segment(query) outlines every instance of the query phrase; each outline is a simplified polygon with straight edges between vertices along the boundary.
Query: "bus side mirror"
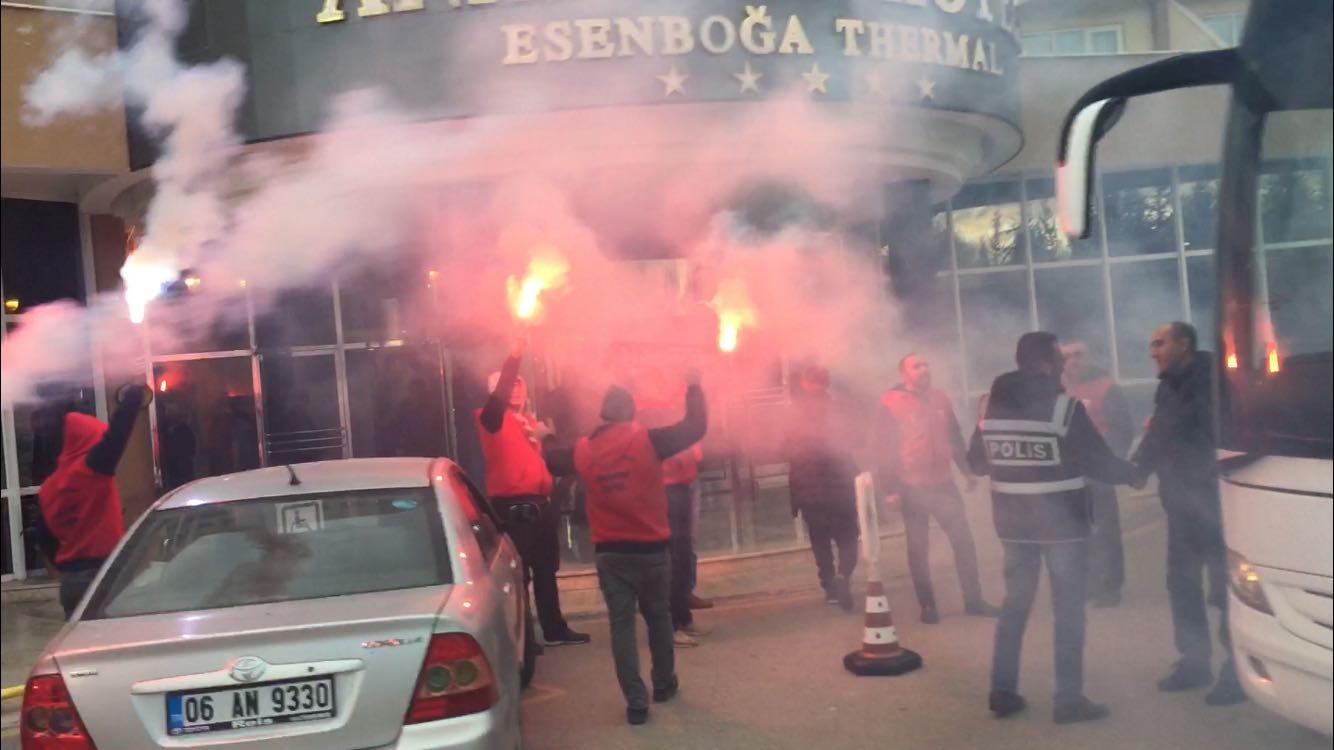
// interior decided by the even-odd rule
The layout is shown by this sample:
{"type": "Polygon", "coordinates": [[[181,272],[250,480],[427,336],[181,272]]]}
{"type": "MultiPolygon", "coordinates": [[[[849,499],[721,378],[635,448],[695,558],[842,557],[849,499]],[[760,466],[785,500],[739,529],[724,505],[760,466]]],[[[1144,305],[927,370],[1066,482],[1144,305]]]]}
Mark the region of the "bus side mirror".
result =
{"type": "Polygon", "coordinates": [[[1056,167],[1056,183],[1057,215],[1062,231],[1071,238],[1086,238],[1089,231],[1096,144],[1118,121],[1125,109],[1126,98],[1109,98],[1096,101],[1072,112],[1067,116],[1061,137],[1056,167]]]}

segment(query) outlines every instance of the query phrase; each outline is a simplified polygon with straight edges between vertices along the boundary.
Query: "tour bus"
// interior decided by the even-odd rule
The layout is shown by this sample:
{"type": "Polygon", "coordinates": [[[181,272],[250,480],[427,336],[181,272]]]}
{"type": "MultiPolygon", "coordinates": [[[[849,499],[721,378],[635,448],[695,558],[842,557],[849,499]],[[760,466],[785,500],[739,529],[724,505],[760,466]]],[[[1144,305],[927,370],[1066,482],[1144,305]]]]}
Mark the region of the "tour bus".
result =
{"type": "MultiPolygon", "coordinates": [[[[1176,56],[1131,70],[1100,83],[1078,99],[1065,120],[1057,163],[1058,200],[1063,228],[1074,237],[1087,234],[1095,144],[1114,125],[1131,97],[1194,86],[1230,86],[1231,99],[1223,134],[1217,232],[1217,328],[1219,431],[1219,477],[1228,560],[1230,626],[1238,673],[1247,693],[1261,705],[1325,735],[1331,734],[1334,561],[1334,472],[1331,427],[1332,358],[1331,305],[1331,3],[1326,0],[1252,3],[1238,47],[1176,56]]],[[[1180,118],[1198,118],[1198,112],[1179,111],[1180,118]]]]}

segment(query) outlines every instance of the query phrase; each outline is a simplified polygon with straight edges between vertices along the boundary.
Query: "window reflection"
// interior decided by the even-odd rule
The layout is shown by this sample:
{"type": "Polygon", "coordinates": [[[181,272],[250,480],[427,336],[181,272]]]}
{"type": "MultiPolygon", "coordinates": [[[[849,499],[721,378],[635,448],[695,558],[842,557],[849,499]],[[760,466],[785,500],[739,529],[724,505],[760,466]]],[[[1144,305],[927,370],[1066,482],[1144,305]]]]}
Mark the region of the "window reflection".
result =
{"type": "Polygon", "coordinates": [[[1105,212],[1109,255],[1118,256],[1175,252],[1177,248],[1175,229],[1175,212],[1170,171],[1165,169],[1108,174],[1103,178],[1105,212]]]}
{"type": "Polygon", "coordinates": [[[1214,249],[1218,217],[1218,171],[1216,165],[1183,167],[1178,170],[1181,209],[1185,250],[1214,249]]]}
{"type": "Polygon", "coordinates": [[[1260,206],[1262,231],[1265,243],[1274,243],[1329,238],[1331,234],[1331,180],[1329,163],[1312,160],[1267,162],[1260,180],[1260,206]]]}
{"type": "Polygon", "coordinates": [[[1050,179],[1028,180],[1025,186],[1027,202],[1026,208],[1028,234],[1034,262],[1096,258],[1101,256],[1101,243],[1100,212],[1095,204],[1091,206],[1088,238],[1071,240],[1060,228],[1056,213],[1057,208],[1054,193],[1054,181],[1050,179]]]}
{"type": "Polygon", "coordinates": [[[965,187],[952,203],[952,217],[958,265],[962,268],[1023,264],[1022,212],[1018,183],[998,183],[994,184],[965,187]]]}
{"type": "Polygon", "coordinates": [[[1014,346],[1019,336],[1031,329],[1029,310],[1027,275],[1020,270],[1001,273],[963,276],[959,279],[963,318],[964,337],[968,358],[968,381],[971,388],[979,389],[987,387],[997,375],[1013,369],[1014,346]]]}
{"type": "Polygon", "coordinates": [[[157,422],[159,468],[165,490],[173,489],[197,478],[256,468],[260,464],[251,365],[247,356],[162,363],[154,365],[155,411],[157,422]]]}

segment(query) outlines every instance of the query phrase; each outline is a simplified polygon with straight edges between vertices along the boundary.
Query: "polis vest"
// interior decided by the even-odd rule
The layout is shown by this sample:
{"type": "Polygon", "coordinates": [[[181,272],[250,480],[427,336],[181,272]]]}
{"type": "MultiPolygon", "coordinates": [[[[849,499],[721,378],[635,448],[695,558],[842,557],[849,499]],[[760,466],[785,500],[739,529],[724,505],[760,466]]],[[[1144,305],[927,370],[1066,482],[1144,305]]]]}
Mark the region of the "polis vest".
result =
{"type": "Polygon", "coordinates": [[[998,418],[990,411],[979,427],[989,469],[995,528],[1001,540],[1021,542],[1056,542],[1086,539],[1090,534],[1091,511],[1085,478],[1069,453],[1066,436],[1079,402],[1064,393],[1055,396],[1049,408],[1033,404],[1027,413],[1049,412],[1050,418],[1045,420],[998,418]]]}
{"type": "Polygon", "coordinates": [[[896,481],[908,486],[921,486],[945,484],[952,481],[951,465],[954,451],[950,436],[952,407],[947,396],[938,390],[930,390],[925,399],[901,387],[884,392],[882,402],[895,424],[897,436],[896,447],[898,454],[895,458],[900,474],[896,481]]]}
{"type": "Polygon", "coordinates": [[[1113,383],[1111,377],[1099,376],[1077,383],[1065,385],[1067,392],[1082,403],[1091,420],[1102,436],[1107,439],[1107,428],[1106,415],[1104,407],[1107,394],[1113,383]]]}
{"type": "Polygon", "coordinates": [[[474,413],[486,466],[485,479],[487,494],[492,498],[527,496],[548,496],[554,482],[533,436],[530,417],[506,409],[500,429],[492,433],[480,425],[481,409],[474,413]]]}
{"type": "Polygon", "coordinates": [[[664,485],[687,485],[693,483],[698,475],[698,468],[702,458],[702,449],[697,443],[686,450],[668,458],[662,462],[664,485]]]}
{"type": "Polygon", "coordinates": [[[665,542],[671,535],[667,512],[667,499],[663,479],[662,464],[644,427],[633,421],[608,425],[575,444],[574,459],[576,471],[586,490],[586,507],[592,541],[595,545],[608,542],[665,542]]]}

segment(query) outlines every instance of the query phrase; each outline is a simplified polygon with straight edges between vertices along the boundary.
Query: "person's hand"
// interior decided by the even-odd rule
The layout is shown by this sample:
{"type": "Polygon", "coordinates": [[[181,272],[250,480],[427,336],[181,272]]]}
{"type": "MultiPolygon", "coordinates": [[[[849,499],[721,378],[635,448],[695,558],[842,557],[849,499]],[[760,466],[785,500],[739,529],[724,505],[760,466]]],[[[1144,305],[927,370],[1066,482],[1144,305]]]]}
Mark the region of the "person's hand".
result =
{"type": "Polygon", "coordinates": [[[526,351],[527,344],[525,340],[521,338],[519,338],[512,343],[509,354],[510,358],[522,358],[526,351]]]}
{"type": "Polygon", "coordinates": [[[145,409],[153,402],[154,390],[141,383],[125,383],[117,389],[115,396],[115,400],[118,405],[124,403],[131,395],[137,391],[137,396],[139,400],[139,409],[145,409]]]}
{"type": "Polygon", "coordinates": [[[534,435],[539,443],[548,437],[555,434],[555,430],[549,419],[536,422],[534,429],[534,435]]]}
{"type": "Polygon", "coordinates": [[[890,494],[885,496],[884,503],[887,509],[891,511],[899,511],[901,504],[901,497],[897,494],[890,494]]]}
{"type": "Polygon", "coordinates": [[[1138,466],[1134,477],[1129,484],[1131,488],[1138,491],[1144,489],[1147,484],[1149,473],[1138,466]]]}
{"type": "Polygon", "coordinates": [[[702,374],[700,370],[692,367],[687,370],[685,374],[685,379],[688,386],[697,386],[701,385],[702,379],[702,374]]]}

